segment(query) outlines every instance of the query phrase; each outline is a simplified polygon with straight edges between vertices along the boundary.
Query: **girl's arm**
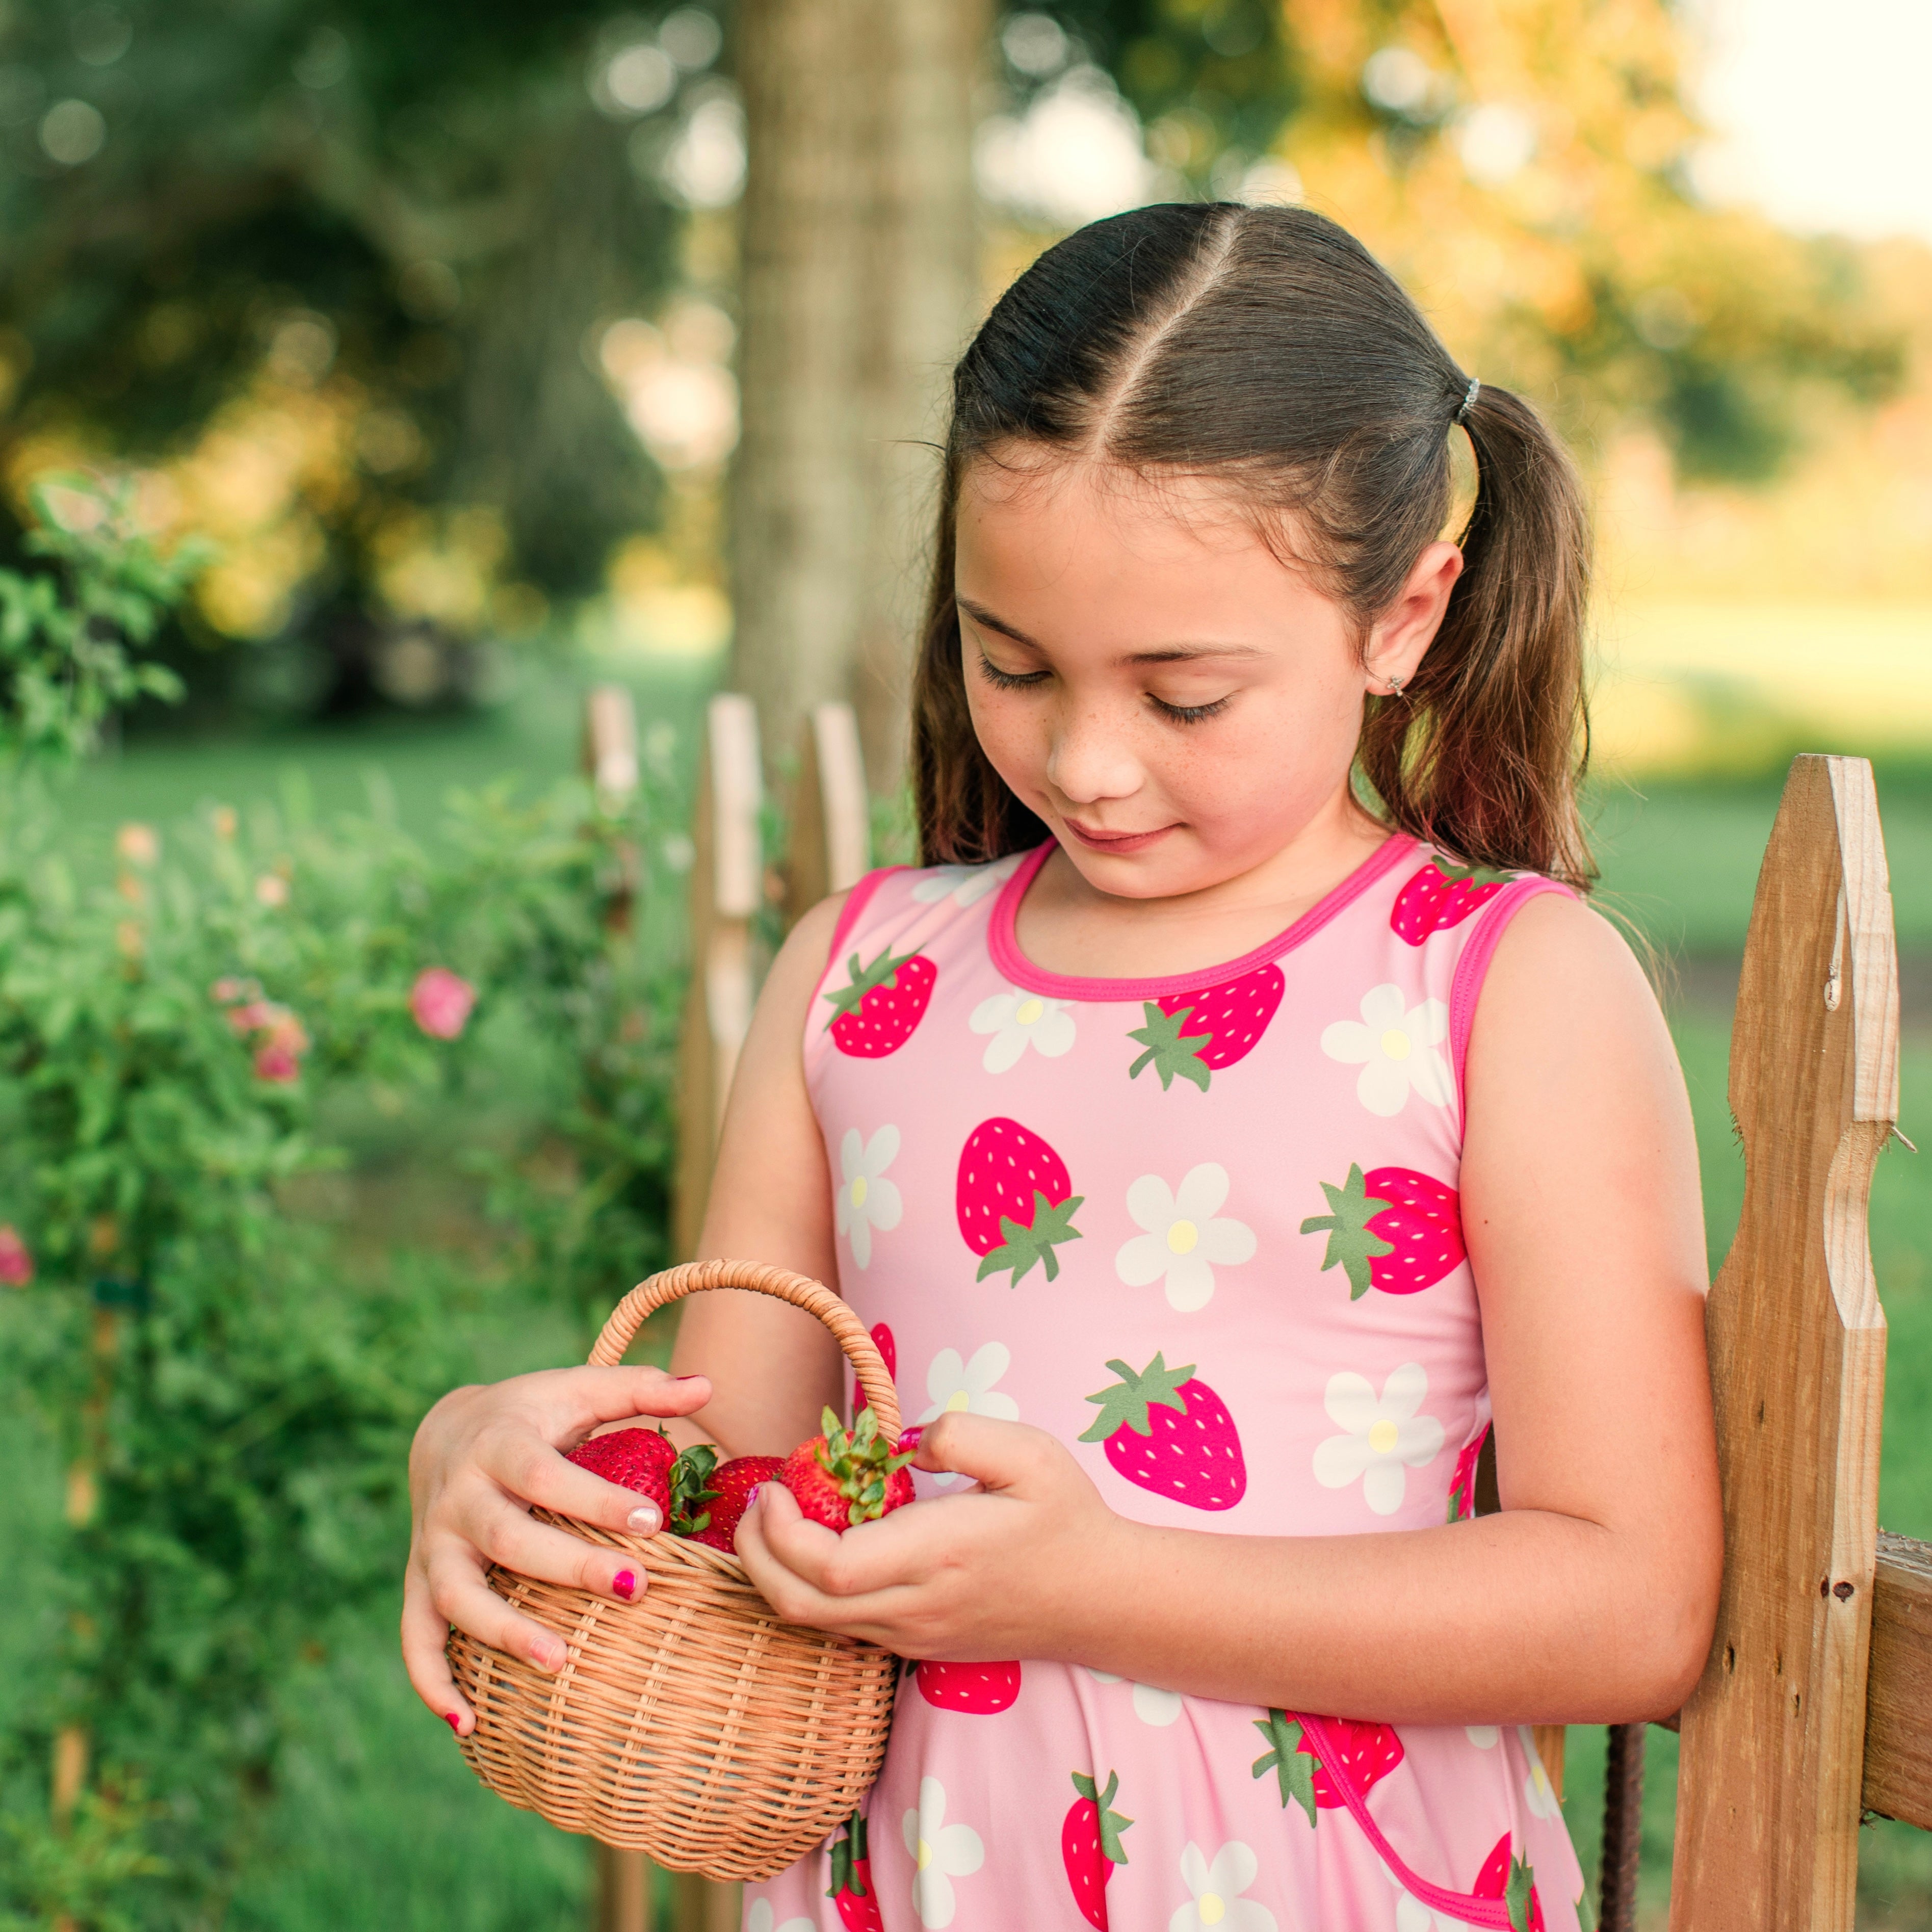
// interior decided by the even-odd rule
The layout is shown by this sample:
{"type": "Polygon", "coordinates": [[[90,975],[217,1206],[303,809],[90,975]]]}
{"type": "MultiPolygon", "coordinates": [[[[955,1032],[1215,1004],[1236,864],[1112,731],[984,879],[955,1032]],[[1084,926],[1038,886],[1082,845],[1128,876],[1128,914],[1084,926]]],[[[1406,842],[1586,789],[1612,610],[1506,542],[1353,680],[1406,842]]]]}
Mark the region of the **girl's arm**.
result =
{"type": "MultiPolygon", "coordinates": [[[[806,1087],[801,1045],[814,990],[825,970],[832,932],[845,896],[842,894],[818,905],[794,928],[766,976],[731,1084],[696,1258],[726,1257],[768,1262],[833,1285],[837,1280],[832,1181],[822,1136],[806,1087]]],[[[842,1354],[828,1330],[814,1317],[770,1297],[746,1292],[718,1291],[686,1300],[672,1363],[674,1374],[706,1373],[716,1392],[709,1404],[673,1432],[684,1442],[714,1442],[724,1455],[783,1454],[818,1432],[823,1408],[843,1406],[842,1354]]]]}
{"type": "Polygon", "coordinates": [[[1629,1720],[1676,1709],[1700,1674],[1715,1619],[1722,1529],[1702,1324],[1706,1277],[1695,1147],[1682,1078],[1655,1000],[1628,946],[1598,915],[1555,896],[1535,899],[1515,916],[1492,961],[1469,1047],[1462,1211],[1479,1292],[1496,1419],[1502,1514],[1454,1527],[1342,1537],[1265,1539],[1144,1526],[1114,1515],[1069,1451],[1040,1431],[964,1414],[944,1418],[923,1435],[919,1464],[980,1478],[983,1490],[926,1502],[839,1538],[802,1519],[788,1494],[770,1484],[738,1534],[740,1553],[782,1615],[877,1640],[910,1656],[1060,1658],[1192,1694],[1259,1705],[1418,1723],[1629,1720]]]}

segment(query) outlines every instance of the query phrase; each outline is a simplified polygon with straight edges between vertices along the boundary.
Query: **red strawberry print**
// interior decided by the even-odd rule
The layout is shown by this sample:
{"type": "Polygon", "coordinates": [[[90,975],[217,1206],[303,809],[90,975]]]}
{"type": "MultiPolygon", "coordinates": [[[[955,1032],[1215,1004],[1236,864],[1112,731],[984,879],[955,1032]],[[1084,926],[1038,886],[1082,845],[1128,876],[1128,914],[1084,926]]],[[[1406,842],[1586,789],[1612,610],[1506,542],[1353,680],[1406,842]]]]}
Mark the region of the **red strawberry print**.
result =
{"type": "Polygon", "coordinates": [[[1460,1451],[1454,1469],[1448,1500],[1448,1522],[1452,1523],[1473,1518],[1476,1513],[1474,1492],[1480,1456],[1490,1432],[1490,1425],[1486,1423],[1477,1438],[1460,1451]]]}
{"type": "Polygon", "coordinates": [[[1412,946],[1421,946],[1432,932],[1455,927],[1502,890],[1512,874],[1491,868],[1456,865],[1445,856],[1435,854],[1406,881],[1396,899],[1390,917],[1391,930],[1412,946]]]}
{"type": "Polygon", "coordinates": [[[1334,1718],[1322,1720],[1340,1755],[1334,1766],[1324,1762],[1298,1717],[1286,1711],[1270,1709],[1264,1719],[1252,1720],[1270,1747],[1252,1766],[1252,1775],[1258,1779],[1271,1769],[1276,1772],[1283,1808],[1292,1801],[1300,1804],[1313,1826],[1318,1808],[1337,1809],[1344,1806],[1343,1784],[1363,1796],[1402,1761],[1405,1750],[1394,1729],[1385,1724],[1334,1718]]]}
{"type": "Polygon", "coordinates": [[[777,1479],[784,1466],[784,1459],[773,1456],[753,1456],[733,1459],[717,1468],[708,1479],[711,1494],[706,1526],[692,1533],[693,1540],[727,1552],[734,1552],[735,1532],[755,1490],[764,1483],[777,1479]]]}
{"type": "Polygon", "coordinates": [[[1111,1773],[1103,1790],[1098,1788],[1095,1777],[1077,1772],[1071,1775],[1077,1798],[1064,1817],[1061,1836],[1062,1861],[1076,1906],[1088,1924],[1107,1932],[1108,1919],[1106,1888],[1114,1867],[1128,1862],[1120,1836],[1134,1822],[1111,1810],[1118,1786],[1118,1773],[1111,1773]]]}
{"type": "Polygon", "coordinates": [[[868,965],[861,965],[860,956],[854,952],[848,962],[849,984],[824,996],[835,1008],[835,1016],[827,1024],[835,1045],[849,1057],[881,1058],[897,1052],[912,1036],[929,1006],[938,974],[934,964],[916,952],[894,956],[887,946],[868,965]]]}
{"type": "Polygon", "coordinates": [[[867,1826],[863,1814],[854,1812],[844,1832],[831,1846],[832,1884],[826,1894],[834,1900],[842,1924],[850,1932],[883,1932],[883,1922],[872,1880],[867,1845],[867,1826]]]}
{"type": "Polygon", "coordinates": [[[1245,1492],[1246,1472],[1235,1422],[1219,1396],[1205,1384],[1194,1379],[1194,1365],[1171,1370],[1164,1364],[1164,1351],[1138,1372],[1118,1359],[1106,1364],[1121,1380],[1084,1399],[1100,1406],[1100,1414],[1078,1440],[1102,1442],[1106,1458],[1119,1474],[1137,1486],[1202,1510],[1222,1510],[1238,1504],[1245,1492]]]}
{"type": "Polygon", "coordinates": [[[670,1506],[670,1474],[679,1454],[675,1446],[660,1430],[634,1426],[592,1437],[568,1452],[566,1459],[598,1476],[646,1496],[656,1503],[664,1521],[669,1522],[670,1506]]]}
{"type": "Polygon", "coordinates": [[[1531,1865],[1513,1856],[1510,1835],[1506,1832],[1492,1850],[1472,1888],[1472,1898],[1501,1900],[1504,1903],[1513,1932],[1544,1932],[1544,1921],[1531,1865]]]}
{"type": "Polygon", "coordinates": [[[1238,1062],[1254,1048],[1280,1006],[1286,987],[1283,975],[1277,966],[1270,962],[1236,979],[1196,991],[1174,994],[1143,1003],[1144,1024],[1128,1035],[1145,1049],[1130,1066],[1130,1078],[1152,1066],[1166,1091],[1178,1075],[1208,1091],[1212,1072],[1238,1062]]]}
{"type": "Polygon", "coordinates": [[[983,1257],[976,1280],[1010,1270],[1010,1286],[1016,1286],[1037,1262],[1050,1282],[1060,1271],[1056,1244],[1084,1238],[1071,1219],[1084,1198],[1072,1194],[1070,1177],[1064,1162],[1048,1143],[1014,1120],[994,1116],[974,1128],[962,1150],[956,1182],[956,1216],[961,1234],[971,1252],[983,1257]]]}
{"type": "Polygon", "coordinates": [[[935,1708],[976,1714],[994,1714],[1010,1708],[1018,1696],[1022,1683],[1022,1664],[1017,1660],[1000,1662],[941,1662],[925,1659],[916,1666],[916,1681],[922,1696],[935,1708]]]}
{"type": "Polygon", "coordinates": [[[914,1484],[906,1466],[913,1461],[914,1451],[895,1452],[892,1444],[878,1431],[877,1417],[869,1406],[860,1410],[849,1435],[829,1406],[823,1411],[823,1432],[796,1448],[782,1464],[777,1478],[795,1497],[804,1516],[840,1533],[905,1505],[914,1499],[914,1484]]]}
{"type": "Polygon", "coordinates": [[[1382,1166],[1366,1174],[1354,1163],[1341,1186],[1321,1182],[1331,1212],[1303,1220],[1300,1231],[1304,1235],[1326,1232],[1329,1236],[1322,1270],[1341,1264],[1350,1283],[1351,1300],[1358,1299],[1371,1287],[1392,1294],[1413,1294],[1430,1287],[1454,1271],[1466,1258],[1457,1192],[1434,1178],[1412,1168],[1382,1166]]]}
{"type": "Polygon", "coordinates": [[[870,1337],[883,1360],[888,1376],[896,1381],[896,1339],[890,1326],[883,1322],[870,1329],[870,1337]]]}

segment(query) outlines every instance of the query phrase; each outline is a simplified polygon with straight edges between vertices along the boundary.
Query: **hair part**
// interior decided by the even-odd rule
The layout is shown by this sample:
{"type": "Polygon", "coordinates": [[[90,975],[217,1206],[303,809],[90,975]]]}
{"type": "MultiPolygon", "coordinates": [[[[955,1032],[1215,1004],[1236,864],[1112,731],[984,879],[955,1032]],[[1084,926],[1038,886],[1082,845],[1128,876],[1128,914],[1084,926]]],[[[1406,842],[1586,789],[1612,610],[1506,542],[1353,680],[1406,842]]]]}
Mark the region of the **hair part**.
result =
{"type": "MultiPolygon", "coordinates": [[[[1423,548],[1440,536],[1451,506],[1449,434],[1470,384],[1411,299],[1352,236],[1312,210],[1219,203],[1158,205],[1088,226],[1046,252],[1007,290],[955,368],[930,594],[914,690],[913,778],[924,862],[982,863],[1040,842],[1046,827],[999,778],[974,735],[964,677],[953,571],[959,494],[969,470],[1015,446],[1160,478],[1187,474],[1223,488],[1279,554],[1301,566],[1368,632],[1396,601],[1423,548]]],[[[1477,496],[1460,542],[1466,562],[1436,637],[1400,698],[1369,698],[1356,764],[1389,824],[1479,865],[1547,873],[1586,889],[1594,874],[1576,796],[1588,753],[1582,641],[1591,553],[1582,484],[1565,450],[1529,403],[1484,382],[1462,422],[1477,460],[1477,496]]]]}

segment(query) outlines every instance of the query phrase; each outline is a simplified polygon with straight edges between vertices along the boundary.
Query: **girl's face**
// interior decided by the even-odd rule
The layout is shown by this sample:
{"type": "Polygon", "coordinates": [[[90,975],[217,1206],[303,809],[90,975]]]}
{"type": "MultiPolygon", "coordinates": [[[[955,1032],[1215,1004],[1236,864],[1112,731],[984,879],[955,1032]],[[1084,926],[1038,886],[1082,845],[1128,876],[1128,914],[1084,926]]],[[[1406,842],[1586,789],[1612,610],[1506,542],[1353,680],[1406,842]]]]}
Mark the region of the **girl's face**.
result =
{"type": "Polygon", "coordinates": [[[1396,602],[1363,641],[1349,614],[1278,558],[1215,490],[1191,478],[1150,484],[1120,469],[1076,461],[1026,460],[1023,469],[976,464],[962,482],[955,563],[965,685],[979,741],[1005,782],[1048,826],[1088,884],[1110,895],[1152,899],[1200,891],[1256,872],[1312,831],[1346,832],[1352,809],[1346,789],[1366,693],[1411,677],[1440,620],[1462,559],[1448,542],[1426,546],[1396,602]]]}

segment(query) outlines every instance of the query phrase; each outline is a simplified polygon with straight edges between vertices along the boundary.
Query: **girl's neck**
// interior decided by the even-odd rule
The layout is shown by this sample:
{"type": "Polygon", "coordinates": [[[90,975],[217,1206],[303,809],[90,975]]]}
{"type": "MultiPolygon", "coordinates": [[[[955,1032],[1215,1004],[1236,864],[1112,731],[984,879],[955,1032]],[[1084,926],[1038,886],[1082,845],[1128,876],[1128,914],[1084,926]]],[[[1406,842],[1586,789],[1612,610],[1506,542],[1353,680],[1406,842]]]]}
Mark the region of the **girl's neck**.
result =
{"type": "Polygon", "coordinates": [[[1153,978],[1194,971],[1240,958],[1287,929],[1374,855],[1390,835],[1344,791],[1287,845],[1257,866],[1193,892],[1159,898],[1126,898],[1102,892],[1088,884],[1064,849],[1054,850],[1028,887],[1017,910],[1014,938],[1024,957],[1046,972],[1085,978],[1153,978]]]}

